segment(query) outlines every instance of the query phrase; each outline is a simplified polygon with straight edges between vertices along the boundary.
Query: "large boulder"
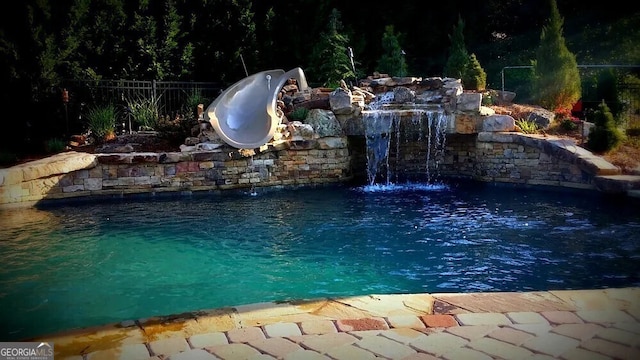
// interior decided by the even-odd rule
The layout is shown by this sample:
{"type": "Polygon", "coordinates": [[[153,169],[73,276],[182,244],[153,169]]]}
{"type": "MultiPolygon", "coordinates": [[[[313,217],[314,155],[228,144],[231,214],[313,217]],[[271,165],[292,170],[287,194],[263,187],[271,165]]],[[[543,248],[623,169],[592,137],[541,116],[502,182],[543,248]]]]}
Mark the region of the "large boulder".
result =
{"type": "Polygon", "coordinates": [[[304,121],[304,123],[311,125],[319,137],[342,136],[343,133],[342,128],[335,115],[332,111],[319,109],[311,109],[307,117],[304,121]]]}

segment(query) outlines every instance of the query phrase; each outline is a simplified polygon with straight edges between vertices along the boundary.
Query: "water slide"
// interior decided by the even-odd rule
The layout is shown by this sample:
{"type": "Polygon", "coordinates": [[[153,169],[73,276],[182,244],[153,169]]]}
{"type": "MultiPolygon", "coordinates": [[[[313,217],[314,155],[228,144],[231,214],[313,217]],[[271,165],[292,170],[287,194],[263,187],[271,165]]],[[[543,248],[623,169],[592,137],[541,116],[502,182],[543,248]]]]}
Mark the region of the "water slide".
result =
{"type": "Polygon", "coordinates": [[[205,112],[206,116],[216,132],[226,143],[236,148],[247,149],[260,147],[270,141],[282,119],[283,114],[277,105],[278,95],[288,79],[296,79],[299,91],[307,89],[308,85],[303,71],[299,67],[286,72],[280,69],[263,71],[249,76],[235,83],[220,94],[208,107],[205,112]]]}

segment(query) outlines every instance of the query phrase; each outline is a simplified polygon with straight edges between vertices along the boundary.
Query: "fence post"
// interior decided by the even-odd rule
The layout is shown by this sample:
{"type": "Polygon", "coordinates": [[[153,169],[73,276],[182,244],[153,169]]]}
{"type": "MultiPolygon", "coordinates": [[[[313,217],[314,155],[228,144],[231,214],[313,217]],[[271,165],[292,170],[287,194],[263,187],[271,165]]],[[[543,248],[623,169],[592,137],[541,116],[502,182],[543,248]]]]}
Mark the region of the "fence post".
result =
{"type": "Polygon", "coordinates": [[[157,93],[156,79],[152,80],[152,99],[153,103],[155,103],[157,98],[157,93]]]}

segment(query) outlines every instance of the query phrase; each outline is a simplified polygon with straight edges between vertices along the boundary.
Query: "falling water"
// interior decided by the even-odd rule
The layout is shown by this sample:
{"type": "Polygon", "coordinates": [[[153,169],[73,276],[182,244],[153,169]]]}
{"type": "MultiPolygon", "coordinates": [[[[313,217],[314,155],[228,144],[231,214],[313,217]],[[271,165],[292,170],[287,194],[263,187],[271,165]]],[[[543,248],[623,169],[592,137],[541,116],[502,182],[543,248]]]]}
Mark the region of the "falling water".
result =
{"type": "Polygon", "coordinates": [[[401,135],[405,135],[405,142],[414,137],[407,134],[401,134],[401,121],[410,121],[418,132],[417,137],[418,141],[424,141],[426,146],[425,177],[428,183],[434,182],[438,175],[438,164],[444,153],[446,133],[447,115],[441,110],[427,110],[423,109],[405,110],[382,110],[375,109],[362,112],[365,126],[368,185],[392,185],[398,181],[398,175],[399,162],[402,158],[401,153],[401,135]],[[395,144],[395,165],[390,159],[390,148],[393,140],[395,144]],[[422,133],[426,126],[426,134],[422,133]]]}

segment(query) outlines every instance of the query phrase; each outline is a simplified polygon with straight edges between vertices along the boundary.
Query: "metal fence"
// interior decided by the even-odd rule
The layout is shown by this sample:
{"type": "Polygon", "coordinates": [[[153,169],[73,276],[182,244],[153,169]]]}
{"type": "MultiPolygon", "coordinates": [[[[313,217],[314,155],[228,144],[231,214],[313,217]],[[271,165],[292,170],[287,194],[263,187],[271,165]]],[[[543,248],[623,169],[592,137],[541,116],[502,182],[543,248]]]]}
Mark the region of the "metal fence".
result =
{"type": "Polygon", "coordinates": [[[116,80],[65,80],[61,87],[69,92],[68,116],[72,121],[72,125],[81,126],[83,114],[89,107],[107,104],[113,104],[123,111],[119,112],[125,117],[130,104],[142,101],[149,101],[156,105],[159,115],[172,118],[188,115],[199,102],[207,106],[223,91],[222,84],[213,82],[156,81],[116,80]]]}

